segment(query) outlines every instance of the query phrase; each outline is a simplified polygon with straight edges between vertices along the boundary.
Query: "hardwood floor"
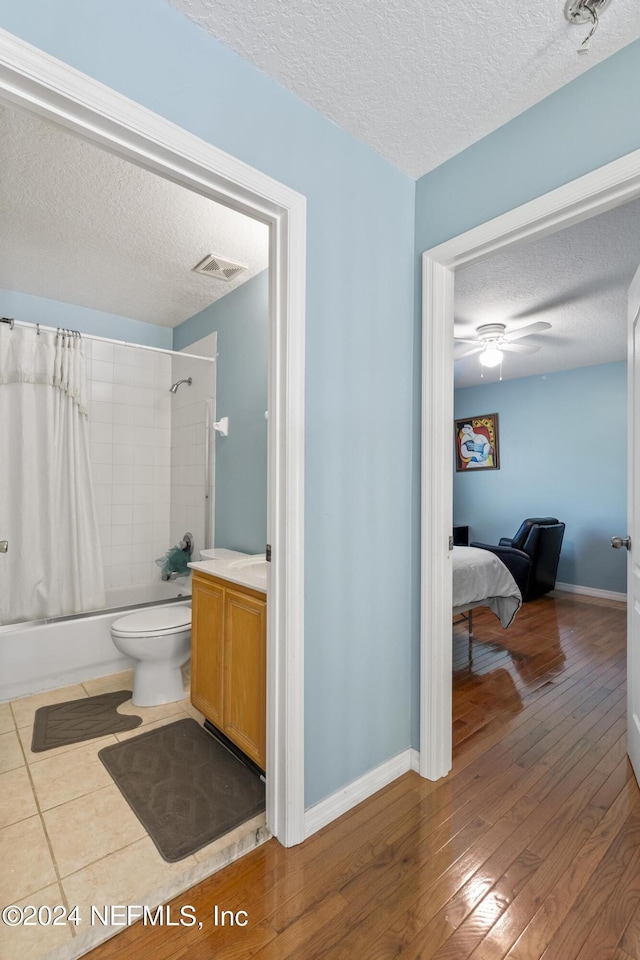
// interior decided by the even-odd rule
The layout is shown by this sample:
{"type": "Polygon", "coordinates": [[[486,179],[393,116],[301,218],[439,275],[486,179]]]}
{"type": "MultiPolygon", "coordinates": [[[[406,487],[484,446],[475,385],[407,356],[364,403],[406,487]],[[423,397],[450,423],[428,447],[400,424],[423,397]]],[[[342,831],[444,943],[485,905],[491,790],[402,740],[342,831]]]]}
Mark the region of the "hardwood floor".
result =
{"type": "Polygon", "coordinates": [[[454,639],[454,768],[448,777],[434,784],[409,773],[298,847],[286,851],[273,840],[177,899],[171,909],[192,903],[204,928],[133,926],[87,956],[92,960],[226,960],[230,958],[329,960],[467,960],[640,960],[640,794],[625,753],[625,606],[616,602],[578,600],[562,595],[525,605],[513,626],[505,632],[489,612],[476,613],[473,658],[469,664],[465,627],[456,628],[454,639]],[[215,905],[224,910],[247,910],[248,926],[212,926],[215,905]]]}

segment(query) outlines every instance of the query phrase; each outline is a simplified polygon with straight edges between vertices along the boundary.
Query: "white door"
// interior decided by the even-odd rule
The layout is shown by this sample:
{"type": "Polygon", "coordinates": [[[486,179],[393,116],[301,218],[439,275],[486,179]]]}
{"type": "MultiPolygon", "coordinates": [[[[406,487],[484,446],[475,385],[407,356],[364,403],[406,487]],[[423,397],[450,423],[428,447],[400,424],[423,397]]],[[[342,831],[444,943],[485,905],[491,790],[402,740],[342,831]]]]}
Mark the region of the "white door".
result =
{"type": "Polygon", "coordinates": [[[640,783],[640,443],[635,439],[640,428],[640,267],[635,275],[629,291],[629,308],[628,419],[628,468],[629,474],[628,497],[628,537],[631,542],[611,542],[616,546],[626,546],[628,550],[628,652],[627,656],[628,674],[628,753],[637,779],[640,783]]]}

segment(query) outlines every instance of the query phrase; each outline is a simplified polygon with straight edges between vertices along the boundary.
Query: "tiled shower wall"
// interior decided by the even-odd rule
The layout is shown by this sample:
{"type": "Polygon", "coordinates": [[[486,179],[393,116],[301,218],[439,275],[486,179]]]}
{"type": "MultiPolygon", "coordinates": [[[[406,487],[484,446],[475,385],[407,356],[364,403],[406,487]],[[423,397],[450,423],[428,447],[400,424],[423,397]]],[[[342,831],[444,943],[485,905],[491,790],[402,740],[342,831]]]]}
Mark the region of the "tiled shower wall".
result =
{"type": "Polygon", "coordinates": [[[90,405],[89,426],[90,453],[107,588],[144,584],[160,579],[160,570],[154,561],[170,547],[171,467],[171,354],[125,345],[85,339],[88,372],[90,405]]]}
{"type": "MultiPolygon", "coordinates": [[[[205,515],[208,510],[213,516],[213,487],[210,491],[209,501],[205,502],[205,450],[206,404],[215,397],[215,362],[194,357],[174,354],[172,358],[172,382],[192,377],[192,385],[182,384],[172,398],[171,423],[172,440],[171,445],[171,544],[178,543],[187,531],[194,537],[194,558],[198,558],[199,552],[205,545],[205,515]]],[[[214,444],[212,431],[209,455],[213,458],[214,444]]],[[[213,485],[214,472],[212,458],[210,476],[213,485]]],[[[212,403],[212,415],[216,406],[212,403]]],[[[213,348],[215,357],[215,339],[213,348]]]]}

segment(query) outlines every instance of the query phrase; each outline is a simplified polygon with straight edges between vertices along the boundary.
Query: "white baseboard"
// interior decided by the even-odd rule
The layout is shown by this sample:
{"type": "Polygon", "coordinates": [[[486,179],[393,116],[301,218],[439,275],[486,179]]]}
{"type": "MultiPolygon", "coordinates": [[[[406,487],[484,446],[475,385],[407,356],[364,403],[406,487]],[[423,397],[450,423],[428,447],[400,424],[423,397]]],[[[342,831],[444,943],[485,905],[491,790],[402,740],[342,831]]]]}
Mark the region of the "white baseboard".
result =
{"type": "Polygon", "coordinates": [[[419,751],[409,748],[375,768],[369,771],[356,780],[327,797],[305,811],[304,827],[305,839],[319,830],[410,770],[419,771],[419,751]]]}
{"type": "Polygon", "coordinates": [[[555,586],[555,590],[559,591],[612,600],[627,602],[627,594],[625,593],[571,584],[557,582],[555,586]]]}

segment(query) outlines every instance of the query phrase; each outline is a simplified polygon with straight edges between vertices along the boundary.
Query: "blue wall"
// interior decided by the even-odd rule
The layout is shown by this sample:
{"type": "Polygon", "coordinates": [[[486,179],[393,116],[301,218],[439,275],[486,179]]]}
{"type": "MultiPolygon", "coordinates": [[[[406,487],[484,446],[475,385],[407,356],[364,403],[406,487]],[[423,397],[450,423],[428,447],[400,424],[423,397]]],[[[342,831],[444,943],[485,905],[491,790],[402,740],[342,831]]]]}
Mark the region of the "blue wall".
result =
{"type": "MultiPolygon", "coordinates": [[[[640,100],[640,41],[635,41],[537,104],[418,180],[416,185],[415,250],[414,350],[417,366],[421,347],[421,256],[424,251],[626,154],[640,148],[640,124],[637,119],[640,100]]],[[[418,653],[414,651],[412,702],[419,703],[418,653]]],[[[419,466],[416,462],[414,474],[413,512],[419,517],[419,466]]],[[[412,744],[418,746],[418,717],[413,713],[412,744]]],[[[420,435],[414,418],[414,448],[419,450],[420,435]]],[[[414,376],[414,408],[418,409],[420,397],[414,376]]]]}
{"type": "Polygon", "coordinates": [[[310,805],[409,746],[412,713],[411,672],[417,651],[418,570],[410,547],[420,523],[410,501],[420,455],[414,444],[414,420],[420,413],[414,402],[414,181],[187,20],[161,0],[57,0],[31,0],[25,4],[0,0],[0,25],[306,195],[308,207],[305,538],[305,689],[306,805],[310,805]],[[371,252],[384,249],[384,268],[371,252]],[[233,96],[211,96],[220,91],[233,91],[233,96]]]}
{"type": "Polygon", "coordinates": [[[0,25],[305,194],[308,205],[306,471],[306,580],[305,687],[306,803],[311,804],[417,740],[418,719],[419,517],[419,392],[420,348],[418,252],[640,146],[638,42],[621,51],[415,184],[374,153],[185,19],[161,0],[113,0],[108,5],[94,0],[32,0],[27,4],[0,0],[0,25]],[[211,98],[210,91],[233,89],[234,97],[211,98]],[[385,269],[370,252],[385,249],[385,269]]]}
{"type": "Polygon", "coordinates": [[[265,418],[267,395],[268,271],[265,270],[174,329],[174,349],[180,350],[213,332],[217,332],[216,395],[216,418],[229,417],[229,437],[216,436],[215,469],[215,545],[253,554],[264,553],[267,536],[267,424],[265,418]]]}
{"type": "Polygon", "coordinates": [[[460,389],[455,392],[455,418],[498,412],[499,418],[500,470],[484,472],[477,470],[454,474],[454,523],[470,526],[470,539],[496,544],[501,536],[513,536],[524,518],[532,516],[555,516],[567,523],[557,578],[560,582],[626,593],[626,552],[611,550],[610,537],[626,530],[626,363],[620,362],[460,389]]]}
{"type": "Polygon", "coordinates": [[[640,147],[640,124],[637,119],[640,100],[640,43],[639,39],[589,70],[528,110],[460,153],[417,181],[416,200],[416,249],[418,253],[499,215],[628,153],[640,147]]]}
{"type": "Polygon", "coordinates": [[[12,317],[18,321],[32,322],[55,327],[70,327],[83,333],[166,349],[172,349],[172,330],[126,317],[76,305],[52,300],[19,292],[0,289],[0,315],[12,317]]]}

